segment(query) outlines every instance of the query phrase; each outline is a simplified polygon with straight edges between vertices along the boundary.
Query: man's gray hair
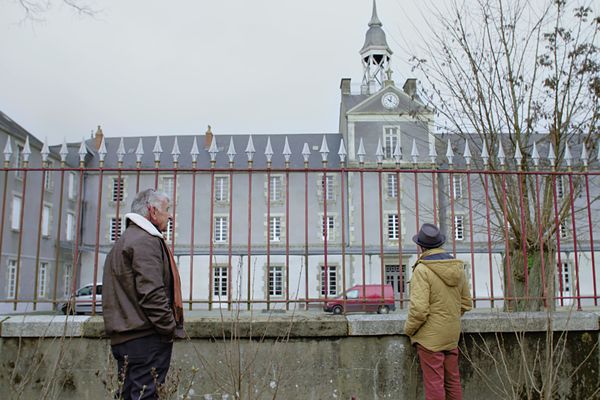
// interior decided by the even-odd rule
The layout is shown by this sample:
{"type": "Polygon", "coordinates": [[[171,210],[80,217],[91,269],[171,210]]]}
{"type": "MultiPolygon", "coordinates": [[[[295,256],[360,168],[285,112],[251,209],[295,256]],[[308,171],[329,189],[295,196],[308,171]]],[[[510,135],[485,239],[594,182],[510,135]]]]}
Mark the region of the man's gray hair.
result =
{"type": "Polygon", "coordinates": [[[157,208],[161,208],[161,203],[165,200],[170,201],[170,197],[164,192],[156,191],[153,189],[148,189],[138,193],[135,197],[132,203],[131,208],[131,212],[147,217],[148,215],[148,206],[152,206],[157,208]]]}

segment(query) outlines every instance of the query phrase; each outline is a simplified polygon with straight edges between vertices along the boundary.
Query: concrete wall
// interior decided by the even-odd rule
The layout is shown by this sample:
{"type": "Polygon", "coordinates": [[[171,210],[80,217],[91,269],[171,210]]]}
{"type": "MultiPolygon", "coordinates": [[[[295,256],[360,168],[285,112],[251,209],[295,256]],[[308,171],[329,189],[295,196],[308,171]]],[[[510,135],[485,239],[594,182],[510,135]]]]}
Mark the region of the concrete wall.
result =
{"type": "MultiPolygon", "coordinates": [[[[190,340],[176,342],[171,373],[181,381],[171,388],[180,395],[191,386],[194,398],[203,399],[205,394],[212,394],[215,400],[225,393],[232,395],[236,389],[233,382],[241,382],[242,398],[318,399],[419,399],[423,396],[416,354],[407,337],[401,334],[406,314],[333,316],[310,312],[221,314],[217,312],[197,312],[187,316],[186,327],[190,340]],[[231,377],[239,364],[247,371],[241,381],[231,377]]],[[[460,366],[465,399],[508,399],[511,391],[523,390],[524,365],[533,363],[534,354],[543,357],[547,338],[546,327],[551,322],[556,351],[554,362],[542,363],[541,372],[556,368],[557,376],[553,399],[593,399],[600,382],[600,362],[598,313],[575,312],[571,314],[517,313],[469,313],[463,319],[462,357],[460,366]],[[522,348],[528,357],[525,362],[520,355],[522,348]]],[[[0,324],[0,392],[11,398],[49,398],[71,399],[80,398],[94,399],[110,398],[110,390],[117,386],[108,340],[102,338],[103,325],[101,317],[24,316],[10,316],[0,324]]]]}

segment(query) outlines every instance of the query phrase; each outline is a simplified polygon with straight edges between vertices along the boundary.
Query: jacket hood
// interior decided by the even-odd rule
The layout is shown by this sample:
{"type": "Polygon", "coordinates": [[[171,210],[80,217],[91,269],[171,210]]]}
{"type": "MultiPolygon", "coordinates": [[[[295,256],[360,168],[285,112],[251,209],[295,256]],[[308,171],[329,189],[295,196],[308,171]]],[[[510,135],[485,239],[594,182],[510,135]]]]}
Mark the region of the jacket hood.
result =
{"type": "Polygon", "coordinates": [[[432,271],[448,286],[453,287],[458,286],[464,273],[463,268],[464,264],[461,260],[451,259],[449,260],[420,260],[420,262],[432,271]]]}

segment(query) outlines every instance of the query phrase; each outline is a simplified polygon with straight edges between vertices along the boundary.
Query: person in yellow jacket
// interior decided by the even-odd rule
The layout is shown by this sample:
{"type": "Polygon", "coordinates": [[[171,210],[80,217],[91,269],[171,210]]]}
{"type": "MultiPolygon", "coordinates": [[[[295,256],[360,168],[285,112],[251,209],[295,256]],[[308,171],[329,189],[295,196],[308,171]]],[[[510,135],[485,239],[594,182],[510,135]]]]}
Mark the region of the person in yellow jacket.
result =
{"type": "Polygon", "coordinates": [[[472,308],[472,300],[468,283],[464,271],[464,263],[454,258],[441,248],[447,239],[435,224],[425,223],[412,239],[423,251],[414,266],[410,286],[410,305],[404,332],[416,347],[422,371],[426,400],[462,400],[462,392],[458,364],[458,344],[461,330],[460,319],[463,313],[472,308]]]}

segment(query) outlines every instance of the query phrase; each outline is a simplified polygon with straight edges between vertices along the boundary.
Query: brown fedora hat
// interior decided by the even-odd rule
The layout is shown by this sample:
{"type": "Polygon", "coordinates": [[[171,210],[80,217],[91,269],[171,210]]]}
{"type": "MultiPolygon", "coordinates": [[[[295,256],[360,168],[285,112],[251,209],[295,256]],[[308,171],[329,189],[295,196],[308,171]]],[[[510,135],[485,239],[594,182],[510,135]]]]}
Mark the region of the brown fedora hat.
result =
{"type": "Polygon", "coordinates": [[[435,225],[430,223],[424,223],[421,227],[417,235],[413,235],[412,241],[424,248],[435,248],[439,247],[444,244],[446,240],[446,236],[440,232],[439,228],[435,225]]]}

